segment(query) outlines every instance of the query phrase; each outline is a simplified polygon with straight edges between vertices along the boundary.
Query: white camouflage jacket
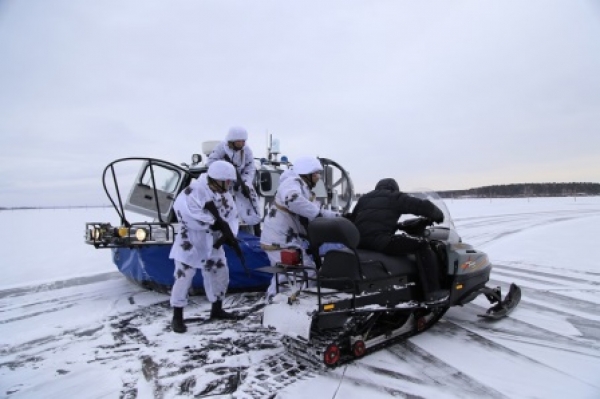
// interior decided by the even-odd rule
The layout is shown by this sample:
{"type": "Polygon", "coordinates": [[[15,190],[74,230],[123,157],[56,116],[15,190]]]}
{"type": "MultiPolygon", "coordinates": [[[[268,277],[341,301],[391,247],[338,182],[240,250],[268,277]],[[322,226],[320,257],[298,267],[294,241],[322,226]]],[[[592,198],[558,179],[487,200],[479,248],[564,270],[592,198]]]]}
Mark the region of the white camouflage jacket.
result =
{"type": "Polygon", "coordinates": [[[259,198],[253,185],[253,181],[256,171],[252,151],[249,146],[244,146],[242,150],[234,151],[228,147],[227,141],[221,141],[213,150],[209,156],[206,163],[208,167],[213,161],[224,160],[233,164],[248,189],[249,197],[245,197],[241,189],[234,184],[230,184],[229,191],[234,198],[236,202],[238,212],[243,222],[250,225],[258,224],[261,220],[259,198]]]}
{"type": "Polygon", "coordinates": [[[208,186],[207,177],[204,173],[178,195],[174,204],[174,210],[180,225],[170,252],[170,258],[181,262],[196,268],[202,268],[209,259],[221,258],[225,262],[225,255],[222,247],[215,251],[213,247],[214,242],[221,236],[221,231],[213,231],[210,227],[215,221],[213,216],[204,206],[209,201],[213,201],[223,220],[228,223],[234,235],[238,233],[239,225],[237,209],[230,193],[226,192],[222,194],[214,192],[208,186]]]}
{"type": "Polygon", "coordinates": [[[281,174],[280,183],[274,201],[270,206],[265,216],[260,241],[264,248],[270,249],[285,248],[306,248],[306,230],[300,221],[300,216],[304,217],[311,221],[317,217],[336,217],[341,215],[337,212],[323,209],[320,203],[314,198],[314,194],[301,177],[292,170],[288,170],[281,174]]]}
{"type": "Polygon", "coordinates": [[[235,151],[228,147],[227,141],[222,141],[217,145],[209,155],[206,165],[208,166],[216,160],[225,160],[232,163],[241,176],[242,180],[252,187],[253,180],[256,172],[256,168],[254,164],[254,160],[253,153],[250,147],[244,146],[240,151],[235,151]]]}

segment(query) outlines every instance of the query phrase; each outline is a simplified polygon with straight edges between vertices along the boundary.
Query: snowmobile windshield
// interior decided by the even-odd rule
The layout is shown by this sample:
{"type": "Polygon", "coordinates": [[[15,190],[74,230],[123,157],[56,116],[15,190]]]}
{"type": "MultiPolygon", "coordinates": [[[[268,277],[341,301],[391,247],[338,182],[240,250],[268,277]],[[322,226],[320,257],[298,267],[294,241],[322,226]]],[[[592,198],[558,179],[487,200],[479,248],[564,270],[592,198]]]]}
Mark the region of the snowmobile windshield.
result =
{"type": "Polygon", "coordinates": [[[457,231],[456,229],[450,213],[445,203],[438,193],[433,191],[423,190],[409,193],[410,195],[418,198],[425,199],[431,201],[435,205],[443,212],[444,216],[444,221],[437,226],[445,227],[451,230],[457,231]]]}

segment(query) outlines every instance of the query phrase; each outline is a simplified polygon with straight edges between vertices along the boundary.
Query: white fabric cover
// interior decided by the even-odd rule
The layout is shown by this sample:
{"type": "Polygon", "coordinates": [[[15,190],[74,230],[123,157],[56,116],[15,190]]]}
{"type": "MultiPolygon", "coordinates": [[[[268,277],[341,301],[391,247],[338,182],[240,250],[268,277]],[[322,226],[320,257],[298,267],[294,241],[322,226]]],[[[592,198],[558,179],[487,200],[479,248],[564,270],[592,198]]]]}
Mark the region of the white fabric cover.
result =
{"type": "Polygon", "coordinates": [[[244,140],[244,141],[248,139],[248,134],[247,132],[244,128],[240,127],[234,127],[230,128],[226,136],[226,141],[237,141],[244,140]]]}
{"type": "Polygon", "coordinates": [[[297,174],[302,175],[323,171],[323,168],[321,163],[316,157],[312,157],[301,157],[295,160],[293,164],[293,169],[297,174]]]}
{"type": "Polygon", "coordinates": [[[210,177],[216,180],[223,181],[234,181],[237,179],[237,175],[235,169],[231,163],[224,161],[214,161],[209,167],[207,172],[210,177]]]}

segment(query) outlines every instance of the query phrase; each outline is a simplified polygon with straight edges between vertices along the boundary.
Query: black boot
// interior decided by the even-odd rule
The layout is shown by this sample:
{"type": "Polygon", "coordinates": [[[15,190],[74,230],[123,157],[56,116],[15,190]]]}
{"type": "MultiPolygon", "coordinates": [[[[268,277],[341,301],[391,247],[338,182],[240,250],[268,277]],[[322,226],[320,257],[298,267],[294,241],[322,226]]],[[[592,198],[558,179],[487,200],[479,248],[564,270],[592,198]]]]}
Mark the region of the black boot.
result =
{"type": "Polygon", "coordinates": [[[443,289],[441,288],[440,279],[440,266],[437,260],[435,253],[428,244],[422,246],[417,253],[417,261],[419,268],[419,273],[424,295],[424,304],[429,305],[442,304],[446,303],[449,298],[449,290],[443,289]]]}
{"type": "Polygon", "coordinates": [[[222,301],[220,300],[215,301],[217,302],[212,303],[212,306],[210,315],[210,319],[234,320],[238,318],[233,314],[226,311],[222,309],[222,301]]]}
{"type": "Polygon", "coordinates": [[[171,325],[172,326],[172,330],[177,333],[183,333],[187,331],[187,328],[184,322],[183,317],[183,308],[181,307],[174,307],[173,310],[173,317],[171,325]]]}

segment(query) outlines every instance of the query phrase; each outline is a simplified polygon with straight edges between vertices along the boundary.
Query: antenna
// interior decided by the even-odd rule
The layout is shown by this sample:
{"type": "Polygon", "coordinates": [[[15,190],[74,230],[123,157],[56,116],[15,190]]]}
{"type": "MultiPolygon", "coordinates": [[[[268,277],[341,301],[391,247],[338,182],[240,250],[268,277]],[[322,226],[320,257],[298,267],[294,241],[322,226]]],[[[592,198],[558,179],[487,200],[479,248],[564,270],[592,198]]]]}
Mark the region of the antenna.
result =
{"type": "Polygon", "coordinates": [[[267,128],[265,133],[266,135],[265,139],[266,139],[267,154],[267,158],[269,156],[270,148],[270,135],[267,128]]]}

